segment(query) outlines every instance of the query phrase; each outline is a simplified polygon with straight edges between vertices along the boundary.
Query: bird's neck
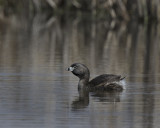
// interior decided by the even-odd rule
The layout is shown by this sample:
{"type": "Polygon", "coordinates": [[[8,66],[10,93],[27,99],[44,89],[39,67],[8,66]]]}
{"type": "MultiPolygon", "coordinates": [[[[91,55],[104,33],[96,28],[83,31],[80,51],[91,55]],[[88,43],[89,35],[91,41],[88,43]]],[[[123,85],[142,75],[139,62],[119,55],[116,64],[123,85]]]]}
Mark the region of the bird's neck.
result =
{"type": "Polygon", "coordinates": [[[88,78],[82,79],[80,79],[78,85],[78,89],[82,89],[87,86],[87,85],[89,81],[89,76],[88,78]]]}
{"type": "Polygon", "coordinates": [[[83,75],[79,77],[80,79],[78,85],[78,89],[82,89],[87,86],[88,82],[89,84],[90,73],[88,69],[87,67],[87,69],[84,75],[83,75]]]}

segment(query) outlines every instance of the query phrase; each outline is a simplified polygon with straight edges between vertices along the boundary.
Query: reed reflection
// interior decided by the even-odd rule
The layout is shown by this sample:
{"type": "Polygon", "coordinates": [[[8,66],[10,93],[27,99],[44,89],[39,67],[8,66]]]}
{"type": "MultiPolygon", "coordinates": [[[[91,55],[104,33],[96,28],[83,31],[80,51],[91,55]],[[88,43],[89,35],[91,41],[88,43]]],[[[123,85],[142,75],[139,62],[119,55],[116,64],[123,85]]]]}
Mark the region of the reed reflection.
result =
{"type": "Polygon", "coordinates": [[[146,116],[143,116],[143,128],[152,128],[153,126],[154,121],[154,117],[155,105],[155,94],[154,96],[155,89],[154,85],[156,81],[157,77],[151,77],[151,75],[152,73],[153,75],[157,74],[156,71],[156,66],[157,65],[153,66],[153,63],[157,63],[155,59],[156,59],[157,53],[157,48],[154,48],[158,46],[157,41],[154,42],[156,43],[151,43],[153,37],[151,36],[156,35],[157,35],[157,32],[156,27],[154,30],[152,24],[148,24],[147,26],[146,35],[147,36],[146,41],[146,54],[144,58],[145,63],[144,66],[144,73],[143,82],[144,92],[142,96],[143,101],[143,105],[142,109],[143,109],[142,113],[145,113],[146,116]],[[151,84],[147,84],[148,80],[151,84]],[[147,93],[150,95],[145,95],[145,93],[147,93]],[[146,74],[150,74],[150,75],[146,76],[146,74]]]}
{"type": "MultiPolygon", "coordinates": [[[[55,66],[59,64],[64,67],[74,62],[80,62],[90,66],[90,67],[93,72],[92,74],[100,74],[104,73],[104,70],[109,73],[129,75],[132,76],[136,74],[141,74],[145,73],[146,68],[151,68],[153,73],[159,73],[158,63],[160,62],[159,57],[159,45],[158,41],[159,33],[157,33],[158,29],[156,29],[155,25],[151,26],[150,33],[151,34],[146,34],[145,26],[134,23],[127,24],[119,23],[111,28],[110,25],[114,23],[103,21],[96,22],[85,19],[77,19],[73,20],[69,18],[62,21],[58,17],[53,17],[48,20],[45,16],[38,15],[32,20],[28,21],[25,19],[19,20],[17,21],[11,20],[11,25],[5,28],[6,36],[1,35],[0,42],[1,48],[0,53],[1,66],[6,65],[20,69],[30,67],[27,65],[31,65],[32,70],[37,70],[37,65],[45,66],[49,64],[50,68],[55,66]],[[144,58],[153,58],[148,61],[144,61],[144,58]],[[24,23],[27,26],[23,26],[24,23]],[[150,40],[146,39],[150,37],[150,40]],[[16,66],[20,64],[20,67],[16,66]],[[150,66],[148,67],[148,63],[150,66]]],[[[56,70],[52,69],[48,71],[56,70]]]]}

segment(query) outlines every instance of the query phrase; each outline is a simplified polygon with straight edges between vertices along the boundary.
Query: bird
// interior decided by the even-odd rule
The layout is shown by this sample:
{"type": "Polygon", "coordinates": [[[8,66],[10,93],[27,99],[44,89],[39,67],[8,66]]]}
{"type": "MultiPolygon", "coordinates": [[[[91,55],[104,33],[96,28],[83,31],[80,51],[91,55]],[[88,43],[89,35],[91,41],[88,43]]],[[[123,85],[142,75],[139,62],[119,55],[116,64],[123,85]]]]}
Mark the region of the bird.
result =
{"type": "Polygon", "coordinates": [[[121,77],[121,75],[108,74],[104,74],[100,75],[89,81],[90,77],[90,72],[88,68],[88,67],[83,64],[79,63],[73,63],[73,64],[65,70],[70,71],[73,73],[73,74],[79,78],[78,89],[84,89],[84,88],[93,90],[97,90],[114,91],[122,91],[124,88],[122,84],[119,83],[126,77],[121,77]]]}

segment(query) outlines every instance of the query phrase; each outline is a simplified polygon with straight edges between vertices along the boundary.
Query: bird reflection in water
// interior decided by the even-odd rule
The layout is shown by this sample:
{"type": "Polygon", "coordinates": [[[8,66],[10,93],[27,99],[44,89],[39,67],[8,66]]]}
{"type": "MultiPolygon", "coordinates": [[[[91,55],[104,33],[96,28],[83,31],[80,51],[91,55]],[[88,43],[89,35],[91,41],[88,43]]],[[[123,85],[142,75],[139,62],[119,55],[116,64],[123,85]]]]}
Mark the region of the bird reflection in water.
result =
{"type": "Polygon", "coordinates": [[[78,99],[77,97],[72,103],[72,106],[73,110],[86,108],[89,104],[89,91],[85,89],[80,89],[79,91],[78,89],[79,95],[78,99]]]}
{"type": "Polygon", "coordinates": [[[97,92],[92,92],[91,96],[97,101],[100,102],[110,102],[115,103],[116,102],[120,102],[120,95],[122,92],[113,91],[109,92],[105,92],[104,90],[104,92],[100,91],[95,91],[97,92]]]}
{"type": "Polygon", "coordinates": [[[89,104],[90,95],[91,97],[95,102],[109,102],[113,103],[120,102],[120,95],[122,92],[113,91],[109,92],[105,91],[90,91],[86,89],[80,89],[79,91],[78,89],[79,95],[79,97],[75,97],[77,98],[73,101],[72,102],[72,109],[75,110],[82,109],[86,108],[89,104]]]}

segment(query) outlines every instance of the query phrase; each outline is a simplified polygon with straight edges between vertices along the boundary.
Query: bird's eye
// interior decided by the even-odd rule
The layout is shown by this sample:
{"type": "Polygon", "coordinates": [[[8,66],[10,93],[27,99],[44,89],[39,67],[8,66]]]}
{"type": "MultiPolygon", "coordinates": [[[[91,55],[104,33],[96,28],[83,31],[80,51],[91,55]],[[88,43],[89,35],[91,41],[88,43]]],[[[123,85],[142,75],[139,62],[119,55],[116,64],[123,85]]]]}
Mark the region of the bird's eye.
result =
{"type": "Polygon", "coordinates": [[[72,67],[75,69],[78,67],[76,66],[72,67]]]}

